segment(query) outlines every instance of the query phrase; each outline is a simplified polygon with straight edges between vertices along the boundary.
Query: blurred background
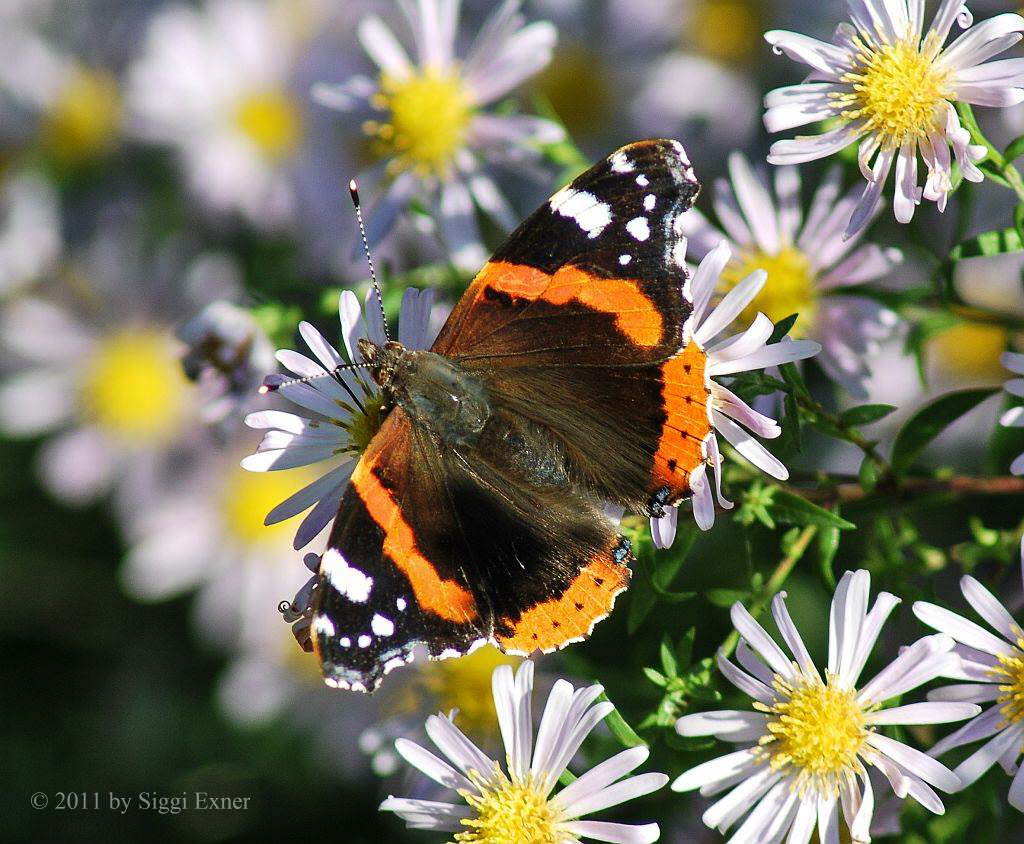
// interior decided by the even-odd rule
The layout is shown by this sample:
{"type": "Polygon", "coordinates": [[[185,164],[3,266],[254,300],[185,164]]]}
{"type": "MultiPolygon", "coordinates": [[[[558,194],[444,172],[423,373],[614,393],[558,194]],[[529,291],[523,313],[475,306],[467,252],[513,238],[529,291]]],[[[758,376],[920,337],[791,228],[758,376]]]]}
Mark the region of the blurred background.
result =
{"type": "MultiPolygon", "coordinates": [[[[539,115],[573,141],[530,156],[495,155],[474,199],[497,195],[490,217],[472,210],[474,237],[458,239],[435,213],[436,190],[394,207],[373,126],[341,101],[381,73],[355,35],[359,20],[377,13],[407,46],[412,38],[396,3],[379,0],[0,0],[0,568],[4,590],[0,821],[2,840],[224,841],[297,836],[351,842],[425,840],[375,809],[387,793],[427,794],[423,782],[399,769],[390,744],[396,735],[419,736],[425,713],[458,707],[471,735],[494,744],[487,689],[497,653],[402,671],[374,698],[327,690],[276,610],[309,576],[291,542],[300,518],[266,529],[264,514],[316,475],[308,469],[253,475],[238,465],[260,440],[241,420],[264,405],[254,392],[278,348],[297,348],[297,322],[305,317],[336,341],[339,290],[366,291],[367,274],[345,185],[354,175],[362,178],[374,248],[393,315],[405,285],[438,287],[438,320],[503,233],[585,162],[644,136],[681,138],[704,184],[721,175],[732,149],[762,162],[769,142],[761,123],[763,93],[796,80],[794,66],[772,55],[762,32],[783,27],[826,38],[846,12],[841,0],[526,0],[526,21],[550,21],[558,35],[552,53],[488,107],[499,115],[539,115]],[[175,811],[172,797],[197,791],[248,799],[245,810],[175,811]],[[124,814],[108,806],[110,793],[135,801],[124,814]],[[41,810],[29,803],[37,791],[50,802],[41,810]]],[[[952,387],[998,385],[1005,377],[997,357],[1016,337],[1004,326],[952,321],[929,334],[922,361],[927,387],[900,334],[880,348],[869,400],[900,406],[875,432],[883,441],[927,394],[952,387]]],[[[640,685],[636,665],[653,664],[661,633],[639,610],[621,608],[587,644],[540,662],[544,675],[603,681],[632,724],[658,703],[657,689],[640,685]]],[[[912,227],[898,230],[885,214],[871,237],[903,248],[906,260],[885,283],[898,291],[929,277],[931,259],[965,236],[1008,224],[1006,198],[982,185],[966,215],[922,207],[912,227]]],[[[689,590],[748,577],[749,549],[723,519],[721,529],[697,541],[681,583],[689,590]]],[[[933,509],[925,522],[907,522],[907,579],[945,567],[945,550],[971,538],[962,515],[933,509]]],[[[972,472],[1001,459],[986,446],[1003,400],[996,396],[937,442],[933,459],[972,472]]],[[[715,840],[700,827],[697,801],[666,792],[629,806],[630,814],[661,821],[665,841],[715,840]]],[[[790,580],[794,616],[822,632],[828,593],[814,571],[790,580]]],[[[679,614],[678,635],[699,615],[698,647],[708,652],[728,631],[727,612],[690,603],[664,609],[679,614]]],[[[939,825],[910,809],[901,840],[957,841],[977,814],[949,815],[939,825]]],[[[805,465],[856,472],[856,454],[820,439],[804,450],[805,465]]],[[[463,56],[496,3],[464,0],[455,45],[463,56]]],[[[979,502],[985,528],[1013,531],[1020,521],[1019,500],[979,502]]],[[[1003,142],[1024,131],[1024,114],[1009,108],[985,127],[1003,142]]],[[[840,568],[872,560],[872,533],[845,544],[840,568]]],[[[991,838],[1013,840],[1017,822],[991,799],[991,838]]],[[[678,774],[688,760],[660,746],[650,768],[678,774]]],[[[976,2],[977,18],[1009,9],[1008,4],[976,2]]]]}

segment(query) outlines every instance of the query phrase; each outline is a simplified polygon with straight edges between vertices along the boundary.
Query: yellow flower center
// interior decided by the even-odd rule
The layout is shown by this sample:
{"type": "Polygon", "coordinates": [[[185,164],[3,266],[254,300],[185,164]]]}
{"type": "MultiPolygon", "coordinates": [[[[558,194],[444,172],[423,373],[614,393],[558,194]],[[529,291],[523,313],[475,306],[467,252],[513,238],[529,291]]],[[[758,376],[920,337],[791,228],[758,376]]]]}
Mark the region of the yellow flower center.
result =
{"type": "Polygon", "coordinates": [[[424,665],[422,673],[422,685],[433,703],[432,708],[444,712],[458,710],[457,722],[463,730],[477,736],[483,736],[495,729],[496,716],[491,689],[491,676],[497,667],[504,664],[516,666],[521,660],[506,656],[492,646],[485,646],[464,657],[433,662],[424,665]]]}
{"type": "Polygon", "coordinates": [[[749,1],[739,0],[705,0],[694,9],[688,29],[688,38],[702,53],[720,61],[737,62],[748,62],[757,52],[755,48],[759,47],[762,29],[757,12],[749,1]]]}
{"type": "Polygon", "coordinates": [[[524,782],[511,781],[501,770],[495,770],[488,782],[474,772],[469,776],[480,793],[465,791],[461,794],[477,815],[460,821],[468,830],[455,834],[455,841],[465,844],[558,844],[565,838],[559,834],[556,814],[549,804],[546,796],[539,791],[529,778],[524,782]]]}
{"type": "Polygon", "coordinates": [[[864,120],[866,131],[877,134],[886,148],[898,147],[905,140],[918,140],[939,125],[938,107],[947,95],[948,74],[935,68],[934,60],[941,46],[931,34],[919,48],[916,40],[905,40],[889,45],[869,47],[856,38],[858,67],[844,75],[843,81],[853,86],[853,93],[838,95],[838,99],[843,108],[842,116],[849,120],[864,120]]]}
{"type": "Polygon", "coordinates": [[[361,399],[363,409],[353,408],[352,415],[346,426],[351,443],[350,450],[357,454],[362,454],[380,428],[385,418],[382,393],[378,392],[361,399]]]}
{"type": "Polygon", "coordinates": [[[960,322],[933,338],[928,345],[931,358],[939,375],[957,383],[979,383],[991,380],[1000,381],[1005,377],[1005,372],[1000,363],[1000,356],[1007,346],[1008,338],[1006,329],[1000,326],[971,322],[960,322]]]}
{"type": "Polygon", "coordinates": [[[800,685],[792,685],[776,674],[774,686],[784,699],[770,707],[756,702],[754,707],[768,714],[767,735],[760,740],[761,748],[771,756],[771,766],[776,770],[789,767],[797,769],[797,783],[800,788],[811,787],[819,791],[836,792],[840,781],[860,770],[862,766],[858,758],[864,752],[868,735],[865,712],[856,700],[856,690],[837,685],[835,677],[829,676],[824,684],[817,678],[806,678],[800,685]]]}
{"type": "Polygon", "coordinates": [[[756,270],[763,269],[768,273],[768,282],[759,294],[741,314],[740,319],[746,327],[759,311],[764,312],[774,323],[795,313],[801,314],[792,333],[799,336],[802,329],[813,323],[816,306],[815,289],[816,276],[807,255],[794,247],[787,247],[775,254],[754,250],[741,252],[726,267],[721,276],[721,285],[724,293],[756,270]]]}
{"type": "Polygon", "coordinates": [[[128,329],[103,341],[89,364],[82,388],[81,398],[85,415],[108,432],[123,439],[141,442],[158,442],[169,438],[176,430],[188,405],[188,385],[181,368],[173,339],[167,334],[151,329],[128,329]]]}
{"type": "Polygon", "coordinates": [[[66,161],[81,161],[102,152],[111,146],[118,134],[122,111],[121,99],[115,77],[107,71],[78,68],[73,73],[57,99],[52,105],[43,125],[42,133],[44,142],[58,157],[66,161]]]}
{"type": "Polygon", "coordinates": [[[579,47],[560,47],[553,60],[536,78],[530,89],[546,99],[565,126],[571,136],[591,134],[605,127],[614,114],[615,107],[608,78],[608,69],[601,55],[594,51],[579,47]],[[581,96],[580,91],[586,91],[586,96],[581,96]]]}
{"type": "Polygon", "coordinates": [[[1024,638],[1018,638],[1014,649],[1010,655],[998,655],[1000,666],[991,670],[997,679],[1006,681],[999,685],[1000,694],[997,701],[1006,724],[1014,724],[1024,720],[1024,638]]]}
{"type": "Polygon", "coordinates": [[[274,160],[281,160],[293,154],[297,148],[302,134],[302,121],[298,106],[292,98],[282,91],[271,90],[255,93],[245,98],[238,106],[235,117],[237,126],[255,145],[265,157],[274,160]]]}
{"type": "Polygon", "coordinates": [[[292,519],[268,526],[264,522],[266,514],[301,488],[313,482],[320,474],[306,468],[284,471],[262,472],[250,472],[236,466],[227,474],[222,491],[222,513],[225,529],[241,543],[248,545],[263,543],[280,543],[289,539],[295,533],[292,519]]]}
{"type": "Polygon", "coordinates": [[[393,173],[411,170],[422,176],[433,175],[443,177],[451,167],[455,154],[463,144],[465,133],[474,112],[460,78],[454,71],[444,74],[428,70],[401,81],[385,73],[380,77],[380,90],[373,103],[375,108],[388,114],[387,121],[369,121],[364,124],[364,131],[376,140],[376,152],[380,157],[389,159],[389,170],[393,173]]]}

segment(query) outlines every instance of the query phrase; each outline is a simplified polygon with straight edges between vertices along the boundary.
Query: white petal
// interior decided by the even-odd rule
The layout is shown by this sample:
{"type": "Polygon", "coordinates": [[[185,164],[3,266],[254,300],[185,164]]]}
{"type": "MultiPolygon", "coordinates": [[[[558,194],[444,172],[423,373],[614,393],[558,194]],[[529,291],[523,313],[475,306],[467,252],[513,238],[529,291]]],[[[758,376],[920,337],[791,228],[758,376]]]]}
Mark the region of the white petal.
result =
{"type": "Polygon", "coordinates": [[[948,793],[954,792],[960,789],[961,785],[959,778],[948,768],[922,752],[878,733],[870,733],[867,740],[870,745],[900,765],[915,773],[928,783],[948,793]]]}
{"type": "Polygon", "coordinates": [[[969,786],[986,773],[1010,747],[1019,746],[1024,729],[1017,724],[998,733],[994,738],[987,742],[959,765],[954,771],[965,787],[969,786]]]}
{"type": "Polygon", "coordinates": [[[810,676],[819,676],[817,670],[801,636],[792,620],[785,602],[786,592],[782,591],[775,595],[771,604],[771,611],[781,635],[804,673],[810,676]]]}
{"type": "Polygon", "coordinates": [[[360,42],[369,56],[379,68],[390,76],[400,80],[410,77],[412,73],[412,66],[407,54],[392,32],[377,15],[367,15],[360,20],[357,31],[360,42]]]}
{"type": "Polygon", "coordinates": [[[763,713],[732,710],[723,710],[684,716],[677,721],[676,728],[681,735],[712,735],[722,740],[735,742],[754,741],[766,733],[766,717],[763,713]],[[685,729],[690,732],[681,732],[685,729]]]}
{"type": "Polygon", "coordinates": [[[632,777],[576,799],[572,804],[564,809],[566,816],[573,818],[596,812],[651,793],[662,788],[668,783],[669,777],[661,773],[647,773],[632,777]]]}
{"type": "Polygon", "coordinates": [[[871,713],[867,718],[867,722],[873,725],[909,725],[946,723],[974,717],[980,713],[980,707],[973,704],[965,703],[930,702],[903,705],[871,713]]]}
{"type": "Polygon", "coordinates": [[[808,136],[799,136],[793,139],[776,141],[772,145],[767,159],[769,163],[776,165],[798,165],[837,154],[857,140],[861,131],[857,125],[840,126],[818,135],[808,136]]]}
{"type": "Polygon", "coordinates": [[[549,63],[552,51],[557,40],[557,31],[552,23],[540,21],[529,25],[507,40],[499,51],[485,58],[467,79],[473,104],[480,105],[489,103],[503,96],[527,79],[535,75],[549,63]]]}
{"type": "Polygon", "coordinates": [[[919,601],[913,605],[913,612],[922,622],[952,637],[959,642],[995,656],[1011,654],[1012,647],[976,624],[942,607],[927,602],[919,601]]]}
{"type": "Polygon", "coordinates": [[[471,791],[475,790],[471,782],[459,773],[447,763],[429,751],[404,738],[398,738],[395,743],[395,749],[408,763],[441,785],[454,790],[463,789],[471,791]]]}
{"type": "Polygon", "coordinates": [[[1023,766],[1014,776],[1008,796],[1008,801],[1016,810],[1024,812],[1024,774],[1020,773],[1024,770],[1023,766]]]}
{"type": "Polygon", "coordinates": [[[781,480],[786,480],[789,476],[788,471],[784,465],[747,432],[723,414],[717,411],[712,411],[714,428],[722,434],[745,459],[771,476],[781,480]]]}
{"type": "Polygon", "coordinates": [[[1015,642],[1020,636],[1020,628],[1012,617],[995,597],[980,583],[974,578],[968,575],[961,578],[961,588],[966,599],[984,620],[994,629],[1005,637],[1008,642],[1015,642]]]}
{"type": "Polygon", "coordinates": [[[879,703],[906,692],[938,676],[944,676],[944,669],[956,664],[958,657],[951,651],[954,643],[950,637],[940,634],[924,637],[903,650],[887,667],[882,670],[860,690],[858,701],[864,704],[879,703]]]}
{"type": "Polygon", "coordinates": [[[772,254],[778,252],[781,247],[779,235],[777,214],[772,198],[743,155],[734,152],[729,156],[728,165],[730,175],[737,200],[758,246],[765,252],[772,254]]]}
{"type": "MultiPolygon", "coordinates": [[[[706,787],[722,780],[728,780],[750,771],[755,767],[766,764],[752,749],[743,749],[705,762],[694,767],[679,776],[672,784],[671,789],[678,792],[684,792],[706,787]]],[[[677,731],[682,735],[709,735],[704,732],[690,732],[679,728],[679,723],[692,716],[685,716],[677,722],[677,731]]]]}
{"type": "Polygon", "coordinates": [[[739,601],[732,605],[730,612],[730,617],[737,632],[748,641],[752,648],[762,656],[774,672],[785,678],[792,678],[794,674],[793,666],[790,660],[771,637],[739,601]]]}
{"type": "Polygon", "coordinates": [[[650,754],[649,748],[643,746],[627,749],[600,763],[560,791],[548,804],[556,811],[567,818],[574,818],[585,813],[574,811],[579,798],[594,794],[623,777],[645,762],[650,754]]]}
{"type": "Polygon", "coordinates": [[[767,279],[767,274],[761,269],[750,274],[729,291],[718,305],[706,318],[694,334],[694,338],[703,346],[707,345],[740,314],[762,289],[767,279]]]}
{"type": "MultiPolygon", "coordinates": [[[[773,690],[738,668],[719,652],[716,656],[717,665],[725,678],[743,692],[756,700],[766,704],[775,702],[776,696],[773,690]]],[[[681,730],[680,722],[677,722],[677,730],[681,730]]],[[[681,722],[686,720],[684,716],[681,722]]]]}
{"type": "Polygon", "coordinates": [[[426,732],[437,747],[465,774],[475,771],[480,776],[486,778],[490,776],[496,764],[481,751],[446,717],[434,715],[426,720],[426,732]]]}
{"type": "Polygon", "coordinates": [[[660,839],[660,826],[655,823],[640,825],[621,824],[612,822],[588,821],[575,821],[561,827],[571,834],[594,840],[608,842],[612,844],[652,844],[660,839]]]}
{"type": "Polygon", "coordinates": [[[851,57],[842,49],[835,46],[801,34],[779,30],[765,32],[765,41],[794,60],[808,65],[823,79],[834,82],[839,82],[844,73],[851,68],[851,57]]]}

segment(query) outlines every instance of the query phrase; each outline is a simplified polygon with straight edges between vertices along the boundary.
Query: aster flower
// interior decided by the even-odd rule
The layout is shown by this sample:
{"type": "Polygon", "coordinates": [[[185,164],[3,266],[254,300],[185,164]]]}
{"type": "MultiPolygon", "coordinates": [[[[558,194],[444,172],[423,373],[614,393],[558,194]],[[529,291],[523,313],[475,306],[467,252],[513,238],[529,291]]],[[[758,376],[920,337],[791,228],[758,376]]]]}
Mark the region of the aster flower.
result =
{"type": "Polygon", "coordinates": [[[854,191],[840,197],[840,170],[832,170],[819,186],[805,215],[801,209],[799,172],[793,167],[779,167],[774,174],[774,196],[740,153],[733,153],[729,159],[730,181],[716,182],[714,208],[720,227],[715,226],[696,208],[682,219],[688,239],[688,250],[702,257],[724,239],[734,254],[722,276],[725,290],[756,269],[767,270],[770,283],[740,317],[746,322],[754,319],[759,308],[774,322],[799,312],[795,335],[816,340],[824,347],[817,363],[836,381],[857,398],[866,397],[865,382],[871,372],[867,360],[878,352],[879,344],[892,335],[899,322],[894,312],[861,295],[833,295],[836,290],[885,277],[903,258],[899,250],[868,243],[856,247],[858,238],[843,239],[843,228],[858,200],[854,191]]]}
{"type": "Polygon", "coordinates": [[[717,662],[724,676],[752,699],[755,711],[722,711],[687,715],[678,720],[676,730],[683,736],[713,736],[742,746],[736,751],[693,768],[676,779],[671,787],[678,792],[698,789],[705,798],[728,791],[704,813],[704,823],[725,833],[746,817],[730,841],[781,841],[803,844],[811,839],[816,823],[820,841],[835,844],[840,841],[840,812],[854,842],[866,842],[875,803],[868,768],[883,773],[900,799],[909,795],[933,812],[943,813],[943,806],[932,786],[947,792],[958,791],[961,782],[953,772],[924,753],[881,734],[879,726],[945,723],[971,717],[981,710],[973,704],[960,702],[910,703],[882,709],[887,702],[952,669],[957,663],[953,640],[945,635],[926,636],[907,648],[874,678],[858,687],[858,681],[886,619],[900,600],[883,591],[868,611],[870,576],[862,570],[845,574],[838,585],[830,610],[828,663],[823,677],[818,671],[790,617],[781,592],[772,601],[772,614],[792,657],[784,651],[739,602],[732,607],[732,620],[741,637],[737,653],[742,669],[720,654],[717,662]]]}
{"type": "MultiPolygon", "coordinates": [[[[709,396],[707,411],[710,430],[702,444],[703,462],[692,471],[690,477],[694,519],[705,531],[714,524],[716,495],[711,491],[713,482],[719,504],[726,509],[733,507],[720,491],[722,458],[717,437],[720,433],[747,461],[780,481],[788,478],[788,469],[754,437],[774,438],[782,434],[778,423],[753,409],[737,395],[714,379],[808,358],[818,353],[822,346],[811,340],[785,340],[779,343],[767,344],[774,330],[772,320],[758,312],[749,328],[741,333],[715,340],[750,304],[764,286],[769,275],[759,268],[740,281],[713,308],[711,302],[722,276],[732,257],[730,245],[723,240],[705,256],[684,286],[683,295],[693,306],[693,312],[684,328],[684,348],[694,347],[705,356],[704,375],[709,396]]],[[[668,547],[674,539],[677,521],[677,508],[671,507],[662,518],[651,518],[651,531],[657,547],[668,547]]]]}
{"type": "Polygon", "coordinates": [[[200,413],[181,368],[182,344],[174,337],[173,323],[213,298],[234,296],[229,279],[205,272],[210,266],[203,256],[184,264],[173,254],[139,256],[135,230],[105,222],[101,233],[83,254],[73,256],[64,271],[66,284],[16,299],[0,310],[0,348],[4,350],[7,376],[0,384],[0,432],[11,437],[47,436],[38,456],[38,471],[45,487],[56,497],[72,504],[85,504],[112,490],[124,491],[134,479],[192,447],[202,436],[200,413]],[[172,289],[175,294],[171,302],[164,295],[172,289]]]}
{"type": "Polygon", "coordinates": [[[868,182],[845,231],[851,237],[868,223],[880,201],[883,188],[895,163],[895,218],[902,223],[909,222],[922,198],[936,202],[943,211],[953,187],[950,148],[964,178],[979,183],[984,177],[976,164],[985,158],[985,148],[972,144],[969,132],[959,122],[954,101],[1002,108],[1024,102],[1024,58],[986,61],[1020,41],[1024,17],[1004,13],[971,28],[972,18],[962,0],[942,0],[929,29],[923,32],[924,0],[847,0],[853,24],[841,22],[831,44],[788,31],[771,31],[764,36],[776,51],[812,68],[807,82],[774,90],[766,96],[765,124],[772,133],[831,119],[840,123],[822,134],[775,142],[767,159],[774,164],[797,164],[832,155],[857,142],[860,168],[868,182]],[[942,49],[955,22],[967,30],[949,46],[942,49]],[[922,191],[918,176],[918,154],[928,170],[922,191]]]}
{"type": "Polygon", "coordinates": [[[260,228],[276,228],[290,222],[294,211],[294,191],[288,170],[303,140],[302,100],[289,89],[293,72],[308,30],[302,19],[312,9],[307,2],[258,2],[254,0],[208,0],[195,8],[179,3],[164,6],[151,20],[141,53],[128,70],[127,101],[130,129],[140,138],[175,148],[191,189],[215,213],[239,212],[260,228]]]}
{"type": "Polygon", "coordinates": [[[954,748],[985,740],[983,744],[954,770],[965,788],[981,777],[997,762],[1013,778],[1009,793],[1009,804],[1024,812],[1024,774],[1020,774],[1019,759],[1024,747],[1024,631],[992,593],[970,575],[961,578],[960,587],[967,602],[995,633],[945,608],[926,602],[916,602],[913,609],[920,621],[956,639],[960,660],[943,675],[967,682],[936,689],[929,693],[929,700],[993,704],[970,722],[937,743],[930,751],[931,756],[939,756],[954,748]]]}
{"type": "MultiPolygon", "coordinates": [[[[347,361],[311,324],[303,322],[298,329],[317,361],[295,351],[283,350],[277,353],[278,361],[298,378],[314,378],[306,383],[288,383],[291,379],[283,375],[270,375],[264,383],[305,411],[304,416],[277,410],[258,411],[246,417],[246,425],[267,431],[255,454],[245,458],[241,465],[249,471],[262,472],[289,469],[325,461],[334,463],[326,473],[273,508],[265,519],[270,526],[312,508],[299,527],[294,540],[296,550],[305,546],[333,519],[356,462],[381,423],[381,395],[376,385],[349,371],[334,371],[347,361]]],[[[386,342],[383,320],[372,289],[368,293],[365,314],[353,292],[343,291],[339,301],[342,336],[349,361],[362,361],[357,343],[364,336],[381,345],[386,342]]],[[[406,290],[400,313],[398,340],[408,349],[428,348],[440,327],[431,323],[433,291],[406,290]]]]}
{"type": "MultiPolygon", "coordinates": [[[[1024,377],[1024,354],[1004,352],[1000,359],[1003,365],[1015,375],[1024,377]]],[[[1000,418],[1000,424],[1009,427],[1024,427],[1024,407],[1020,406],[1006,410],[1000,418]]],[[[1004,385],[1004,389],[1013,396],[1024,398],[1024,378],[1019,377],[1008,380],[1004,385]]],[[[1010,467],[1010,473],[1017,475],[1024,474],[1024,453],[1015,458],[1010,467]]]]}
{"type": "Polygon", "coordinates": [[[549,121],[524,115],[504,116],[484,112],[484,107],[508,95],[517,86],[547,65],[556,39],[555,27],[544,21],[525,26],[519,11],[522,0],[504,0],[495,10],[462,61],[454,55],[461,0],[420,0],[401,4],[414,34],[417,53],[415,63],[382,19],[372,15],[363,18],[357,31],[362,45],[381,73],[376,80],[358,75],[339,85],[318,84],[313,91],[321,103],[348,113],[358,111],[369,117],[362,126],[379,158],[386,162],[382,193],[368,217],[368,235],[372,246],[381,239],[414,197],[425,199],[427,207],[439,209],[440,234],[455,265],[475,272],[485,259],[475,218],[477,207],[507,229],[514,226],[515,217],[493,180],[481,169],[482,160],[514,163],[535,158],[537,145],[562,140],[562,129],[549,121]]]}
{"type": "Polygon", "coordinates": [[[563,679],[553,685],[534,740],[531,702],[533,687],[533,663],[526,660],[514,675],[510,666],[501,666],[493,672],[493,696],[506,752],[507,771],[481,751],[462,733],[450,716],[434,715],[427,720],[426,731],[433,743],[447,758],[448,762],[409,740],[398,739],[395,750],[410,764],[444,787],[458,792],[465,804],[390,797],[379,808],[397,813],[412,828],[455,833],[461,842],[521,841],[525,840],[571,842],[586,838],[604,841],[655,842],[661,833],[657,824],[633,825],[579,819],[583,816],[659,790],[669,779],[661,773],[648,773],[621,779],[645,761],[650,753],[646,746],[625,750],[601,763],[552,796],[557,781],[588,735],[614,708],[610,702],[597,702],[603,687],[596,685],[576,690],[563,679]]]}

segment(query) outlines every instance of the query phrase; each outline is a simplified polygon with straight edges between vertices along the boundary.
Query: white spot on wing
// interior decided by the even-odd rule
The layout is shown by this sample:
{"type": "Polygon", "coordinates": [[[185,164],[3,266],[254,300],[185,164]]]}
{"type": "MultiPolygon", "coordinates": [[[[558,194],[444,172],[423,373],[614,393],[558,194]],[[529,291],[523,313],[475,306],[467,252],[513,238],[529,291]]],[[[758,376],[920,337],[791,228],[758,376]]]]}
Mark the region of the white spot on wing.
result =
{"type": "Polygon", "coordinates": [[[649,179],[643,174],[639,174],[636,178],[636,182],[638,186],[645,187],[649,185],[649,179]]]}
{"type": "Polygon", "coordinates": [[[371,643],[371,636],[364,634],[358,637],[357,641],[357,645],[361,648],[367,648],[371,643]]]}
{"type": "Polygon", "coordinates": [[[651,211],[655,208],[656,202],[656,196],[653,194],[647,194],[644,199],[644,207],[646,211],[651,211]]]}
{"type": "Polygon", "coordinates": [[[563,197],[559,199],[564,190],[551,199],[551,208],[561,215],[575,221],[584,232],[592,239],[600,235],[612,220],[611,209],[608,204],[600,201],[593,195],[585,191],[570,191],[563,197]]]}
{"type": "Polygon", "coordinates": [[[333,637],[337,631],[330,619],[324,616],[319,615],[314,618],[312,626],[314,631],[319,634],[328,637],[333,637]]]}
{"type": "Polygon", "coordinates": [[[647,218],[643,217],[638,217],[629,221],[626,225],[626,229],[633,238],[641,242],[646,241],[650,236],[650,228],[647,218]]]}
{"type": "Polygon", "coordinates": [[[393,622],[380,614],[375,614],[371,621],[371,628],[372,632],[379,636],[384,637],[390,636],[394,633],[395,627],[393,622]]]}
{"type": "Polygon", "coordinates": [[[344,648],[349,648],[351,645],[351,641],[349,637],[342,637],[339,641],[340,646],[344,648]]]}
{"type": "Polygon", "coordinates": [[[619,263],[624,266],[630,263],[632,256],[628,254],[623,254],[619,256],[619,263]]]}
{"type": "Polygon", "coordinates": [[[627,156],[624,152],[620,150],[613,154],[610,158],[610,162],[612,171],[618,173],[627,173],[635,171],[635,165],[627,156]]]}
{"type": "Polygon", "coordinates": [[[396,606],[399,611],[403,611],[407,608],[407,603],[405,599],[399,596],[396,601],[396,606]]]}
{"type": "Polygon", "coordinates": [[[365,603],[368,599],[374,580],[360,570],[348,565],[343,556],[335,549],[329,549],[324,555],[321,564],[321,572],[329,583],[343,596],[356,603],[365,603]]]}

